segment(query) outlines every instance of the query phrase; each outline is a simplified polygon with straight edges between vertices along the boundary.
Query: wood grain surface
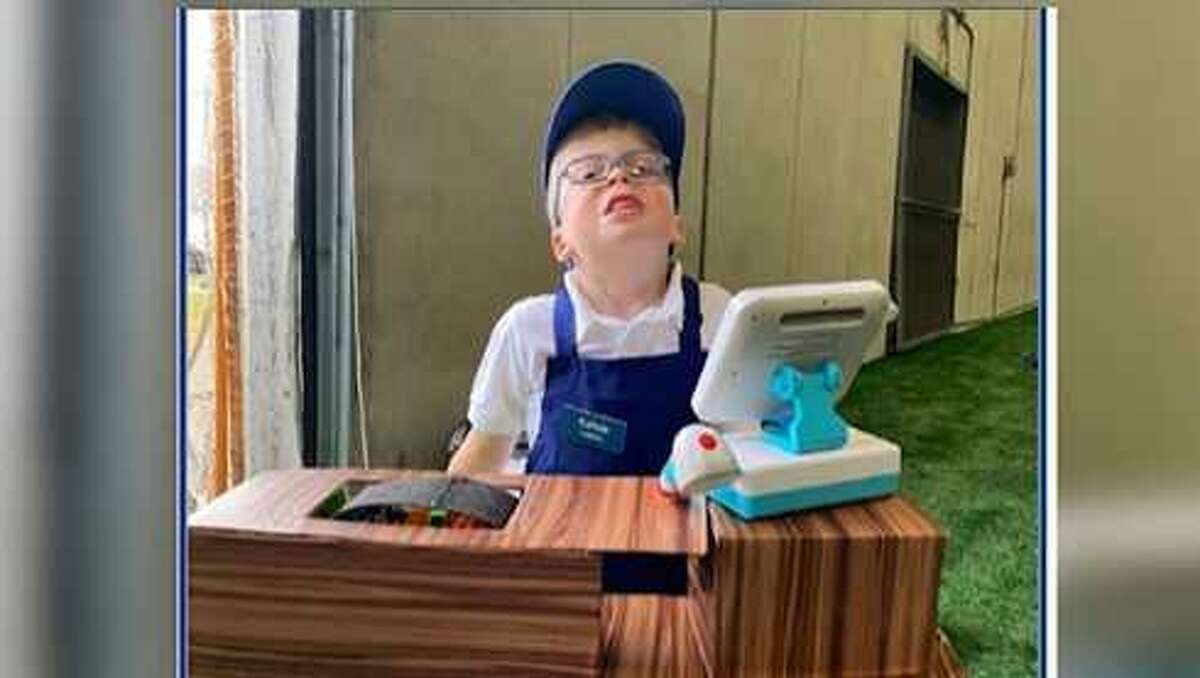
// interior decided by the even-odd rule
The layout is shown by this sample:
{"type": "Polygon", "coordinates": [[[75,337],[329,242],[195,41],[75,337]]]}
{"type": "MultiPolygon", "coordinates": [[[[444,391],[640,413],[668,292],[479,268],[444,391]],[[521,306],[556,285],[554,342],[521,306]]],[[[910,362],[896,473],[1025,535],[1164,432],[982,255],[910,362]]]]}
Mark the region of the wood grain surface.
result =
{"type": "Polygon", "coordinates": [[[200,536],[192,538],[190,558],[190,663],[193,676],[258,675],[289,676],[382,675],[480,675],[488,671],[508,671],[523,675],[595,675],[600,665],[600,597],[598,560],[580,554],[543,552],[495,552],[482,559],[478,553],[459,549],[418,547],[390,548],[373,543],[328,545],[303,541],[247,539],[243,537],[200,536]]]}
{"type": "Polygon", "coordinates": [[[706,516],[702,503],[679,504],[659,493],[655,478],[629,477],[518,476],[494,474],[473,475],[472,479],[523,491],[523,497],[504,529],[495,530],[452,530],[424,527],[342,522],[310,516],[321,500],[342,484],[351,481],[378,481],[439,474],[432,472],[392,470],[366,471],[347,469],[305,470],[263,472],[188,518],[190,534],[241,532],[291,536],[312,541],[349,540],[395,545],[452,546],[489,551],[541,549],[701,555],[706,551],[706,516]]]}
{"type": "Polygon", "coordinates": [[[938,628],[935,644],[934,653],[928,673],[929,678],[965,678],[969,675],[949,640],[942,630],[938,628]]]}
{"type": "Polygon", "coordinates": [[[687,678],[712,675],[705,663],[698,640],[692,632],[687,607],[695,602],[687,597],[653,595],[610,595],[603,598],[604,651],[605,676],[615,678],[687,678]]]}
{"type": "Polygon", "coordinates": [[[396,479],[415,473],[401,471],[305,470],[264,473],[225,495],[189,519],[189,662],[194,676],[478,675],[500,671],[516,675],[597,675],[603,665],[600,553],[609,551],[680,555],[703,552],[707,541],[704,507],[677,504],[656,492],[654,479],[482,476],[477,479],[522,491],[521,503],[502,529],[443,529],[419,526],[352,523],[312,517],[320,502],[344,482],[396,479]]]}
{"type": "MultiPolygon", "coordinates": [[[[697,603],[697,599],[650,595],[636,596],[605,596],[603,600],[605,676],[612,678],[673,677],[716,676],[704,653],[701,640],[696,636],[689,607],[697,603]]],[[[929,668],[923,678],[964,678],[968,675],[946,636],[939,629],[929,668]]],[[[790,673],[775,672],[762,675],[796,675],[813,676],[830,674],[790,673]]],[[[866,673],[862,676],[878,675],[866,673]]]]}
{"type": "Polygon", "coordinates": [[[939,528],[914,506],[900,497],[746,523],[713,506],[675,504],[658,494],[651,479],[482,475],[475,478],[523,492],[521,503],[503,529],[458,529],[346,523],[311,517],[321,500],[345,482],[395,479],[420,471],[305,470],[264,473],[225,495],[189,520],[190,666],[194,676],[461,676],[502,672],[510,675],[705,676],[965,676],[946,638],[934,628],[934,609],[944,538],[939,528]],[[690,596],[603,595],[599,552],[685,553],[692,560],[690,596]]]}
{"type": "Polygon", "coordinates": [[[713,504],[709,509],[714,541],[713,551],[693,569],[698,599],[693,624],[717,675],[926,676],[934,652],[936,601],[945,538],[938,526],[906,499],[893,497],[762,521],[742,522],[713,504]]]}

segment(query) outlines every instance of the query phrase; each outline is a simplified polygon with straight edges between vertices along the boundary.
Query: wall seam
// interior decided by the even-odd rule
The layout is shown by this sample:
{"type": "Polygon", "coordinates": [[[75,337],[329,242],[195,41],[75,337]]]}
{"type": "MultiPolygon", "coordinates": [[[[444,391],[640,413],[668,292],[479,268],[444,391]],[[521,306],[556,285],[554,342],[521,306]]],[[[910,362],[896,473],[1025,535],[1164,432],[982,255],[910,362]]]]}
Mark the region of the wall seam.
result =
{"type": "Polygon", "coordinates": [[[800,211],[797,206],[801,195],[798,189],[800,149],[804,107],[803,100],[803,89],[805,74],[807,34],[810,14],[800,14],[800,29],[798,33],[796,58],[797,62],[797,73],[795,82],[793,103],[795,110],[790,147],[791,159],[787,187],[788,200],[786,229],[787,265],[787,278],[796,278],[800,273],[796,261],[795,245],[798,240],[797,233],[798,229],[797,218],[800,211]]]}
{"type": "Polygon", "coordinates": [[[707,231],[709,219],[709,192],[711,188],[711,147],[715,90],[718,18],[716,9],[709,9],[709,18],[708,71],[707,75],[704,150],[702,157],[703,166],[701,172],[702,181],[700,222],[698,231],[698,246],[697,279],[705,280],[707,231]]]}
{"type": "MultiPolygon", "coordinates": [[[[991,317],[997,317],[999,309],[999,291],[1003,258],[1006,217],[1010,217],[1010,200],[1008,193],[1012,177],[1003,172],[999,200],[1000,202],[995,246],[992,290],[991,317]]],[[[1020,55],[1018,63],[1017,101],[1015,111],[1015,127],[1012,147],[1005,149],[1005,159],[1010,156],[1015,158],[1020,147],[1023,103],[1025,92],[1025,72],[1029,35],[1029,18],[1024,16],[1022,23],[1022,37],[1020,55]]]]}

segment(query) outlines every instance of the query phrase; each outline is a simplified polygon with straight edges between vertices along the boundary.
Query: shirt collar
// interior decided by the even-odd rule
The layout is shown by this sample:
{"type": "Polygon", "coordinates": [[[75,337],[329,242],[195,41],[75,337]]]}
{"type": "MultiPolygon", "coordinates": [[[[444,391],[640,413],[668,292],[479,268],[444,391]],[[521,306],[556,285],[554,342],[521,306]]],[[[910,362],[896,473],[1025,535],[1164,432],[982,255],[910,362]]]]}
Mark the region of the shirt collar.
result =
{"type": "Polygon", "coordinates": [[[676,331],[681,331],[683,326],[683,297],[681,280],[682,268],[680,262],[675,262],[670,273],[667,289],[660,303],[646,308],[630,319],[626,320],[600,314],[595,311],[579,291],[575,282],[576,271],[568,271],[564,277],[564,283],[575,311],[576,331],[577,338],[585,336],[593,325],[626,326],[657,321],[669,322],[676,331]]]}

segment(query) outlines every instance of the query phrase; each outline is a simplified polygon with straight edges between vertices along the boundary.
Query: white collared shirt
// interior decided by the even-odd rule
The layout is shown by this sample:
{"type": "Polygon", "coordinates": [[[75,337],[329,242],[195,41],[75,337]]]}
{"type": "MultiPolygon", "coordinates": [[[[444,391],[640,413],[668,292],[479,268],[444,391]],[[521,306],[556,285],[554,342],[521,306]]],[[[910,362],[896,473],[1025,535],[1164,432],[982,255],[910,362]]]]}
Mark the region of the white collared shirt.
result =
{"type": "MultiPolygon", "coordinates": [[[[527,432],[531,447],[539,429],[547,359],[555,354],[553,317],[554,294],[544,294],[523,299],[513,304],[496,323],[478,368],[471,390],[468,417],[473,427],[485,432],[515,436],[523,430],[527,432]]],[[[577,289],[574,271],[564,275],[566,289],[574,307],[577,351],[581,357],[600,359],[643,357],[678,353],[683,319],[682,268],[677,262],[673,268],[667,290],[660,304],[648,307],[628,320],[603,315],[594,311],[577,289]]],[[[700,282],[700,306],[703,319],[701,326],[701,348],[708,350],[731,295],[718,285],[700,282]]]]}

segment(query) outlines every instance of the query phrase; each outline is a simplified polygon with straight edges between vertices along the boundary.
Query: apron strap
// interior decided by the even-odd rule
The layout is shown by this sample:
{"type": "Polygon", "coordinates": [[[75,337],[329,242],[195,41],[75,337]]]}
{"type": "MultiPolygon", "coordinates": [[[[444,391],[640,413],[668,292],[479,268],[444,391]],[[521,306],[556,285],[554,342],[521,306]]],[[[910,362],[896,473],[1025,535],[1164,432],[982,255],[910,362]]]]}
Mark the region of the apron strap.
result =
{"type": "Polygon", "coordinates": [[[682,276],[681,280],[684,302],[684,311],[683,326],[680,333],[680,350],[682,354],[697,359],[701,354],[701,332],[702,314],[700,309],[699,292],[699,284],[689,276],[682,276]]]}
{"type": "Polygon", "coordinates": [[[574,357],[576,353],[574,308],[564,282],[560,279],[555,292],[553,325],[555,341],[556,357],[574,357]]]}

